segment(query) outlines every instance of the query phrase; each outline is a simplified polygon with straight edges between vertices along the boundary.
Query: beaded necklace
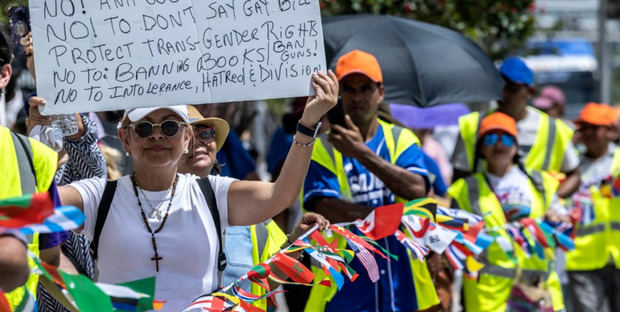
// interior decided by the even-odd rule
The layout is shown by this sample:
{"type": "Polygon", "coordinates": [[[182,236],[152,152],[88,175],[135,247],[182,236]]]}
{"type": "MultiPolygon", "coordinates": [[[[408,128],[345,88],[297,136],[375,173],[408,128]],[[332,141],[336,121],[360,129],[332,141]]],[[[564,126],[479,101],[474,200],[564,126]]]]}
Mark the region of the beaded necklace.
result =
{"type": "Polygon", "coordinates": [[[157,246],[155,238],[155,234],[160,232],[163,228],[167,220],[171,206],[176,190],[178,179],[178,175],[176,175],[175,179],[172,185],[171,195],[166,212],[161,223],[158,228],[154,232],[148,222],[147,218],[138,195],[138,185],[134,173],[131,177],[133,187],[140,209],[143,222],[147,230],[151,235],[151,239],[154,252],[154,256],[150,260],[156,262],[156,272],[159,272],[159,261],[164,259],[160,257],[158,253],[157,246]]]}

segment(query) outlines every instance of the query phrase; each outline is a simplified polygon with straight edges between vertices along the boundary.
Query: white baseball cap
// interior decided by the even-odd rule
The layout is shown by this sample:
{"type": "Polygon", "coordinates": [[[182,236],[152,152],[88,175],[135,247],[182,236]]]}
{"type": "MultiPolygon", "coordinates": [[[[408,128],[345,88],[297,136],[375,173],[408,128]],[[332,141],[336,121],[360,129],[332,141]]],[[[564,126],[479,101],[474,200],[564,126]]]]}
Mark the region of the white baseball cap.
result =
{"type": "Polygon", "coordinates": [[[122,120],[129,119],[129,121],[134,122],[139,120],[143,118],[152,112],[162,109],[166,109],[171,111],[178,115],[184,122],[189,123],[188,113],[186,105],[175,105],[173,106],[150,107],[148,108],[137,108],[126,110],[123,116],[122,120]]]}

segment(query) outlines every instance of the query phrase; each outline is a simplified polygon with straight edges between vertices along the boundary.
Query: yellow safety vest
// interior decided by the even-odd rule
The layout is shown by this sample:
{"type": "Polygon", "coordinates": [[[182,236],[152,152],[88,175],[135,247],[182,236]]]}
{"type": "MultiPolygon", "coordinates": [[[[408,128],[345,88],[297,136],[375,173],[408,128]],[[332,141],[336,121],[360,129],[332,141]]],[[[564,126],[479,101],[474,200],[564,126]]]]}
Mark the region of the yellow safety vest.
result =
{"type": "MultiPolygon", "coordinates": [[[[48,190],[53,180],[57,166],[57,153],[43,144],[35,140],[14,134],[7,128],[0,125],[0,175],[3,181],[0,191],[0,199],[15,197],[36,192],[43,192],[48,190]]],[[[38,281],[38,275],[31,274],[25,285],[7,294],[7,298],[12,309],[16,308],[26,300],[25,289],[27,288],[34,297],[38,281]]],[[[29,239],[28,249],[39,256],[39,235],[34,233],[29,239]]],[[[30,268],[37,268],[36,264],[32,260],[28,260],[30,268]]]]}
{"type": "MultiPolygon", "coordinates": [[[[448,194],[458,203],[459,208],[478,215],[483,216],[486,228],[501,228],[499,234],[512,243],[515,251],[516,263],[508,257],[497,242],[493,242],[482,254],[481,258],[485,266],[481,271],[479,281],[464,279],[463,285],[464,289],[466,311],[489,311],[504,312],[518,270],[525,276],[540,276],[546,280],[546,284],[551,291],[554,310],[558,311],[564,308],[560,284],[557,276],[552,267],[553,250],[548,247],[545,251],[545,260],[541,260],[535,255],[528,257],[502,227],[507,223],[500,202],[487,183],[482,173],[476,173],[466,178],[457,180],[448,190],[448,194]]],[[[530,185],[532,192],[532,202],[530,218],[541,218],[547,210],[557,188],[559,182],[547,173],[532,170],[530,185]]]]}
{"type": "MultiPolygon", "coordinates": [[[[575,250],[568,252],[566,256],[566,270],[571,271],[589,271],[603,268],[609,261],[610,257],[614,260],[616,268],[620,268],[620,197],[614,197],[610,199],[602,195],[600,189],[592,186],[590,190],[594,207],[594,219],[592,223],[584,226],[578,225],[575,240],[575,250]]],[[[610,172],[617,178],[620,168],[620,148],[615,150],[610,172]]]]}
{"type": "MultiPolygon", "coordinates": [[[[317,138],[313,149],[312,160],[316,162],[334,174],[337,178],[340,186],[341,198],[351,200],[352,196],[344,168],[342,154],[330,144],[325,134],[317,138]]],[[[421,262],[411,256],[408,250],[409,257],[415,288],[415,297],[417,300],[419,310],[427,309],[439,304],[439,299],[429,272],[425,263],[421,262]]],[[[379,124],[384,134],[386,146],[390,154],[392,164],[394,164],[400,155],[412,144],[420,145],[419,139],[409,130],[378,119],[379,124]]],[[[326,304],[333,298],[337,291],[336,283],[332,281],[333,288],[329,288],[324,286],[314,286],[311,291],[310,295],[305,308],[306,312],[324,311],[326,304]]],[[[313,266],[312,271],[319,280],[325,277],[324,270],[313,266]]],[[[340,249],[346,247],[346,240],[339,238],[338,245],[340,249]]],[[[395,196],[395,202],[406,202],[406,200],[395,196]]],[[[332,242],[336,235],[330,238],[327,238],[328,242],[332,242]]]]}
{"type": "MultiPolygon", "coordinates": [[[[287,236],[273,220],[268,220],[266,222],[250,226],[250,230],[252,243],[252,259],[254,265],[264,262],[276,253],[280,251],[280,247],[286,242],[287,236]]],[[[251,285],[251,293],[257,295],[261,296],[265,294],[265,289],[253,283],[251,285]]],[[[263,299],[253,303],[253,305],[266,311],[267,307],[267,300],[263,299]]]]}
{"type": "MultiPolygon", "coordinates": [[[[537,136],[533,145],[529,152],[523,161],[527,170],[538,170],[552,172],[561,172],[561,166],[565,151],[573,135],[573,130],[561,120],[550,117],[547,113],[541,112],[538,129],[537,136]]],[[[473,112],[459,118],[459,127],[461,138],[464,144],[465,150],[467,156],[469,171],[473,171],[475,158],[475,149],[481,117],[479,112],[473,112]]],[[[478,171],[484,168],[478,167],[478,171]]]]}

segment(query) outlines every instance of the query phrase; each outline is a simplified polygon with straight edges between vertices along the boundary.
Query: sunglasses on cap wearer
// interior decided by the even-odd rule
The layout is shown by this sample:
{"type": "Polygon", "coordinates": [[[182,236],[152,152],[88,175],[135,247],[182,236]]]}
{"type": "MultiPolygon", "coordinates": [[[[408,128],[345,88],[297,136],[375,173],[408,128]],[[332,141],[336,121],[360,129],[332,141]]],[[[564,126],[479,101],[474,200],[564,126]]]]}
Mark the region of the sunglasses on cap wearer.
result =
{"type": "Polygon", "coordinates": [[[500,139],[501,137],[502,144],[506,147],[511,147],[513,146],[515,142],[515,138],[512,136],[507,134],[503,134],[491,133],[492,134],[488,134],[484,135],[483,139],[483,143],[487,146],[492,146],[496,144],[500,139]]]}
{"type": "Polygon", "coordinates": [[[207,144],[211,142],[215,141],[216,135],[216,128],[210,127],[194,127],[194,137],[203,144],[207,144]]]}
{"type": "Polygon", "coordinates": [[[167,120],[163,122],[158,124],[152,123],[148,121],[143,121],[133,124],[127,125],[127,127],[131,127],[139,138],[146,138],[152,135],[154,132],[155,127],[159,127],[162,134],[168,137],[173,137],[178,133],[181,126],[185,126],[187,123],[183,122],[172,120],[167,120]]]}

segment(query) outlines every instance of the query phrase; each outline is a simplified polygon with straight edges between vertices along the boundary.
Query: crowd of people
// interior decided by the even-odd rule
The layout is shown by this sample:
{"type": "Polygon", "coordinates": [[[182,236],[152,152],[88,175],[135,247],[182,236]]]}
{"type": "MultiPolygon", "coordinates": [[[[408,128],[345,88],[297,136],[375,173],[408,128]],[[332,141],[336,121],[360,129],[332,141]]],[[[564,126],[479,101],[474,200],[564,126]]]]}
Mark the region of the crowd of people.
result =
{"type": "MultiPolygon", "coordinates": [[[[30,93],[22,102],[23,127],[15,114],[0,127],[0,177],[0,200],[38,192],[49,192],[57,205],[72,205],[82,210],[86,218],[84,225],[74,232],[25,236],[16,231],[0,228],[0,285],[12,308],[19,306],[26,292],[35,293],[39,311],[72,311],[55,288],[30,271],[27,251],[66,272],[83,274],[97,282],[116,284],[156,275],[155,298],[167,300],[162,311],[182,311],[197,297],[231,283],[317,224],[321,231],[333,224],[363,219],[377,207],[433,196],[443,205],[480,215],[486,228],[497,229],[526,218],[574,225],[575,249],[564,253],[549,246],[543,251],[546,257],[535,257],[517,247],[510,256],[500,242],[511,242],[511,236],[504,230],[498,231],[498,239],[477,258],[484,265],[477,279],[464,279],[460,290],[452,281],[458,276],[441,255],[431,253],[424,262],[414,260],[410,252],[394,235],[379,239],[375,244],[400,260],[393,262],[375,255],[380,278],[375,282],[363,273],[353,282],[346,280],[341,289],[319,285],[310,288],[284,284],[289,311],[451,311],[458,305],[469,311],[620,311],[620,189],[620,153],[615,144],[619,138],[616,110],[604,103],[587,103],[575,121],[563,120],[566,102],[561,89],[551,86],[536,90],[533,73],[519,57],[506,58],[498,69],[504,81],[503,95],[492,109],[464,114],[453,125],[456,134],[451,147],[434,138],[434,128],[409,124],[384,101],[383,73],[377,59],[366,51],[354,50],[340,57],[334,70],[311,76],[315,96],[291,101],[293,107],[274,134],[266,161],[271,179],[261,179],[255,161],[232,126],[216,109],[228,104],[180,105],[129,109],[123,112],[75,113],[77,133],[58,138],[51,119],[39,112],[47,100],[30,93]],[[340,101],[345,114],[341,123],[330,123],[327,114],[340,101]]],[[[15,76],[12,69],[12,48],[4,35],[0,33],[0,88],[4,91],[15,76]]],[[[31,35],[22,38],[29,74],[35,76],[31,35]]],[[[265,290],[248,282],[242,287],[255,294],[263,295],[265,290]]],[[[354,258],[350,267],[357,272],[365,270],[363,262],[354,258]]],[[[313,264],[299,252],[292,254],[309,267],[313,264]]],[[[326,276],[322,270],[314,271],[317,281],[326,276]]],[[[263,299],[258,308],[272,311],[263,299]]],[[[335,243],[343,249],[348,241],[341,239],[335,243]]],[[[3,92],[2,106],[10,101],[3,92]]]]}

